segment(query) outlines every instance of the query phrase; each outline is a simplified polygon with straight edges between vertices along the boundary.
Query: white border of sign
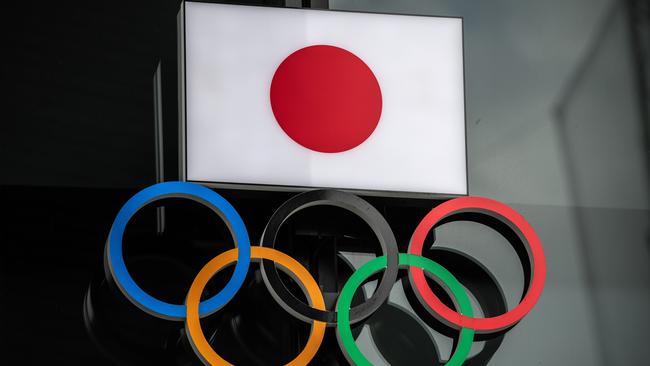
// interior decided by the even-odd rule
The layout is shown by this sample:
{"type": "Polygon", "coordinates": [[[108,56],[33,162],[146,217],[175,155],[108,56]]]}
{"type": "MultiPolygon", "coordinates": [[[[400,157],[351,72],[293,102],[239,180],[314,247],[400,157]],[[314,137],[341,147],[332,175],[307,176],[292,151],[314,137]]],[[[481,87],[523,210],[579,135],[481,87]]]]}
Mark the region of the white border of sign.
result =
{"type": "MultiPolygon", "coordinates": [[[[453,194],[418,192],[359,189],[347,189],[343,187],[323,187],[279,185],[204,181],[190,180],[188,181],[199,183],[216,188],[263,191],[277,191],[292,192],[323,188],[333,188],[368,196],[395,197],[430,199],[444,199],[469,195],[469,168],[467,145],[466,100],[466,88],[464,62],[464,25],[461,25],[463,62],[463,97],[465,126],[464,126],[466,193],[462,194],[453,194]]],[[[187,122],[186,99],[186,87],[185,16],[185,4],[188,0],[182,2],[177,21],[178,27],[177,31],[178,71],[178,87],[179,137],[179,176],[181,181],[187,181],[187,147],[186,126],[187,122]]],[[[379,14],[401,16],[409,16],[459,19],[463,22],[463,17],[438,16],[411,14],[398,14],[365,12],[355,11],[352,13],[379,14]]],[[[318,9],[283,7],[275,7],[273,8],[307,11],[341,12],[348,13],[352,11],[338,10],[318,9]]],[[[226,3],[222,3],[218,1],[188,1],[198,3],[212,3],[224,5],[233,5],[226,3]]],[[[258,5],[238,4],[234,6],[261,7],[258,5]]]]}

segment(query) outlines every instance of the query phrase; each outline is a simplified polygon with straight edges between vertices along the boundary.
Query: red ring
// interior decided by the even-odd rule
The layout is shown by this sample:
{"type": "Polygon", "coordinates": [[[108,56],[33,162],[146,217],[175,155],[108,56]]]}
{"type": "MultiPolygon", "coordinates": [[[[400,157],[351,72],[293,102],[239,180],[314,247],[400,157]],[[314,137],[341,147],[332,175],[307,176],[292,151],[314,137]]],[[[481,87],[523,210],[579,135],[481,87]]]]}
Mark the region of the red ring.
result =
{"type": "Polygon", "coordinates": [[[513,309],[501,315],[487,318],[476,318],[464,316],[449,308],[434,294],[426,281],[424,273],[421,269],[411,267],[410,272],[411,280],[421,298],[441,320],[458,328],[469,328],[485,332],[499,331],[513,325],[523,318],[535,305],[542,293],[546,275],[546,261],[541,241],[529,223],[516,211],[503,203],[482,197],[462,197],[444,202],[430,211],[418,225],[412,237],[409,247],[409,254],[422,255],[423,243],[429,231],[439,222],[450,215],[463,212],[477,212],[491,216],[500,220],[507,220],[528,247],[528,252],[531,257],[531,280],[530,287],[520,303],[513,309]]]}

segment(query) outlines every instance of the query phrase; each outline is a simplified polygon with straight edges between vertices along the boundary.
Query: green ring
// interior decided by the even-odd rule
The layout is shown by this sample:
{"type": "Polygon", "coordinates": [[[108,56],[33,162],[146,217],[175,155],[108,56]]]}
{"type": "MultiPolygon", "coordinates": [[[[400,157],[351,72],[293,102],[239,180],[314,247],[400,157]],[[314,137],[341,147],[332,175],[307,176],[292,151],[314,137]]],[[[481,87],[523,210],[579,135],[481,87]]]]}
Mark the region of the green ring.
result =
{"type": "MultiPolygon", "coordinates": [[[[337,326],[337,337],[346,358],[354,365],[373,366],[356,345],[350,326],[349,311],[354,293],[365,280],[375,273],[385,268],[387,264],[386,257],[382,256],[370,261],[354,272],[344,286],[340,294],[337,306],[338,317],[337,326]]],[[[425,257],[410,254],[400,253],[399,258],[399,266],[414,266],[422,269],[436,276],[443,284],[449,288],[459,307],[461,314],[471,317],[473,313],[469,299],[463,287],[451,273],[439,264],[425,257]]],[[[462,365],[469,353],[473,342],[475,330],[467,328],[461,328],[460,339],[455,351],[445,365],[450,366],[457,366],[462,365]]]]}

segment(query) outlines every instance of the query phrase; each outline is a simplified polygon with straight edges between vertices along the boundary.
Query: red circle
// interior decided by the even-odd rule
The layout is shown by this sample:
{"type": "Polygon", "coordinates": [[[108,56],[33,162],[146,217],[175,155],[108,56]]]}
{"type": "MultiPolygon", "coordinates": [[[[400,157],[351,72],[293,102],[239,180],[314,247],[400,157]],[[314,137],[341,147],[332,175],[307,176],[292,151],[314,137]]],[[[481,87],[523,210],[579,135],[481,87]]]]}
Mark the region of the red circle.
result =
{"type": "Polygon", "coordinates": [[[378,81],[372,71],[359,57],[342,48],[326,45],[316,45],[299,49],[284,59],[275,72],[270,89],[270,100],[274,116],[280,126],[289,137],[305,148],[324,153],[334,153],[346,151],[360,145],[373,133],[380,119],[382,108],[382,96],[378,81]]]}
{"type": "Polygon", "coordinates": [[[501,315],[487,318],[475,318],[462,315],[448,307],[433,293],[426,281],[424,273],[421,269],[411,267],[410,272],[412,281],[421,298],[431,309],[436,316],[442,320],[459,328],[469,328],[481,332],[490,332],[504,329],[514,324],[523,318],[535,305],[542,293],[546,276],[546,261],[541,241],[529,223],[516,211],[503,203],[482,197],[461,197],[443,203],[431,210],[420,223],[413,234],[408,252],[417,255],[421,255],[424,241],[428,233],[438,222],[455,213],[462,212],[478,212],[489,215],[501,220],[506,220],[519,231],[525,244],[527,244],[532,268],[532,276],[530,286],[522,301],[513,309],[501,315]]]}

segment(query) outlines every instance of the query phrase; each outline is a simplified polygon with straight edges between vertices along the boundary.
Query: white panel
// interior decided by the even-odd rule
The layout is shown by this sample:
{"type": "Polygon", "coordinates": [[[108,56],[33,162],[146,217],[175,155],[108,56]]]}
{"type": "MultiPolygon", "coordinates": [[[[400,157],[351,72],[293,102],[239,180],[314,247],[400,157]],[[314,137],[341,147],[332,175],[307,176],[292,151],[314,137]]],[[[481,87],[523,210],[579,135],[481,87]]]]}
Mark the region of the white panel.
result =
{"type": "Polygon", "coordinates": [[[463,71],[462,20],[457,18],[424,17],[225,5],[187,2],[186,7],[186,96],[187,100],[186,153],[187,179],[195,181],[337,188],[444,194],[467,194],[463,71]],[[270,105],[269,90],[274,71],[288,55],[301,48],[319,43],[344,48],[360,57],[372,70],[380,84],[383,101],[382,115],[376,130],[365,142],[353,149],[335,154],[320,153],[306,149],[289,138],[276,122],[270,105]]]}

